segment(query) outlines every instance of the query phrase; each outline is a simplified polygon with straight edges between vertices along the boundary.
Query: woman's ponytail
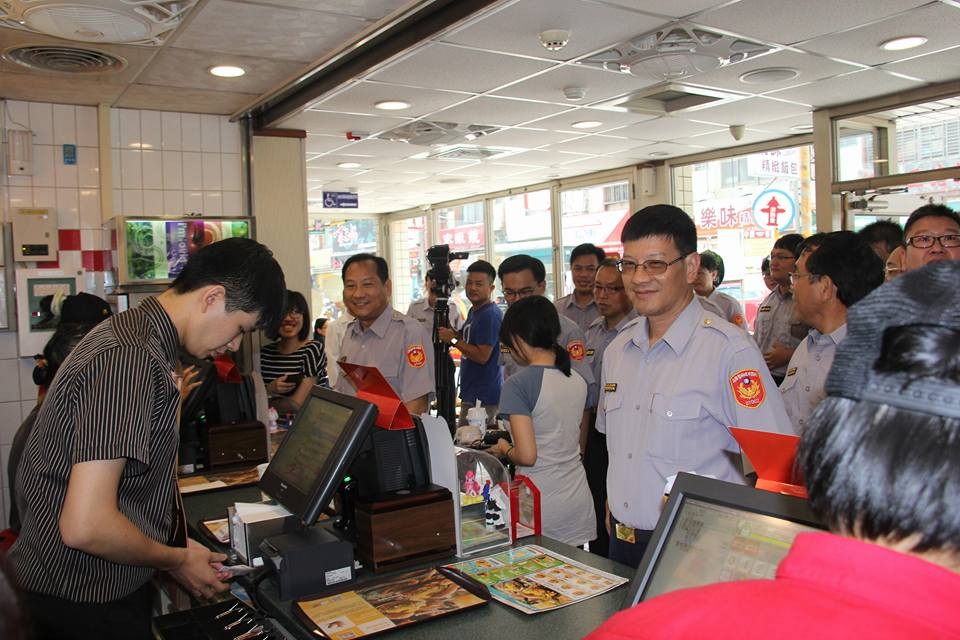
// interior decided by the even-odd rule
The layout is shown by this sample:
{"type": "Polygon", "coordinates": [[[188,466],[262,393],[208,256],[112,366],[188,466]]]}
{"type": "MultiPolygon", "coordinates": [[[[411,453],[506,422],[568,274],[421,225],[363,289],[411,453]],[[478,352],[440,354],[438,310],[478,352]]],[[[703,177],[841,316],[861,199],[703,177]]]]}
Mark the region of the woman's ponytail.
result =
{"type": "Polygon", "coordinates": [[[566,348],[554,342],[553,348],[556,355],[556,361],[555,365],[565,376],[569,377],[571,374],[571,360],[570,355],[566,348]]]}

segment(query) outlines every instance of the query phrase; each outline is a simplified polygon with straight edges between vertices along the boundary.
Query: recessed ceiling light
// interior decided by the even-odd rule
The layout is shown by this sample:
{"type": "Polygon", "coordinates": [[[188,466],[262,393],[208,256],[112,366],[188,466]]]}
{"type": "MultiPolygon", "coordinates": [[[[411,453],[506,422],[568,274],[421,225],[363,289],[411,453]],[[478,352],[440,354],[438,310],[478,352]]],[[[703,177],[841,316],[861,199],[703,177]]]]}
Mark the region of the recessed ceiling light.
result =
{"type": "Polygon", "coordinates": [[[245,75],[246,71],[242,67],[227,65],[219,65],[208,68],[208,72],[213,75],[218,77],[229,78],[239,77],[245,75]]]}
{"type": "Polygon", "coordinates": [[[889,51],[897,51],[909,49],[921,46],[929,40],[925,37],[921,36],[904,36],[885,41],[880,44],[880,48],[889,51]]]}
{"type": "Polygon", "coordinates": [[[669,152],[665,151],[651,151],[648,155],[652,157],[664,157],[670,155],[669,152]]]}
{"type": "Polygon", "coordinates": [[[571,126],[572,128],[581,129],[589,129],[598,127],[602,125],[603,123],[599,121],[592,121],[589,120],[585,121],[580,121],[572,123],[571,126]]]}
{"type": "Polygon", "coordinates": [[[410,108],[411,104],[407,102],[398,100],[387,100],[374,103],[374,107],[381,110],[386,110],[390,111],[395,110],[402,110],[410,108]]]}
{"type": "Polygon", "coordinates": [[[356,162],[341,162],[336,165],[337,167],[345,169],[353,169],[360,168],[362,165],[356,162]]]}
{"type": "Polygon", "coordinates": [[[747,72],[739,76],[740,82],[747,84],[759,84],[780,82],[792,80],[799,76],[799,71],[793,68],[783,67],[777,68],[769,68],[759,69],[747,72]]]}
{"type": "Polygon", "coordinates": [[[805,133],[813,131],[813,124],[799,124],[798,125],[794,125],[790,127],[791,131],[799,133],[805,133]]]}

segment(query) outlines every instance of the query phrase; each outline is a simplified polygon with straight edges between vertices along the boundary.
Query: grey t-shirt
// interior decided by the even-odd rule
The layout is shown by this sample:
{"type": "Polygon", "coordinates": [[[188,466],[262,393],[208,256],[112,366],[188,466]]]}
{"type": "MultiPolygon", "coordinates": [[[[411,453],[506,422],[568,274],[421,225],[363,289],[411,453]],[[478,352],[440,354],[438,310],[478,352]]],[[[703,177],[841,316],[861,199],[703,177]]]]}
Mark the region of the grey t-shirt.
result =
{"type": "Polygon", "coordinates": [[[532,418],[538,458],[532,467],[518,466],[518,472],[529,476],[541,493],[541,513],[543,534],[571,545],[581,545],[596,538],[596,523],[592,506],[592,498],[580,460],[579,441],[580,419],[587,395],[587,383],[575,370],[568,377],[554,367],[533,365],[522,368],[505,382],[501,394],[500,415],[524,415],[532,418]]]}

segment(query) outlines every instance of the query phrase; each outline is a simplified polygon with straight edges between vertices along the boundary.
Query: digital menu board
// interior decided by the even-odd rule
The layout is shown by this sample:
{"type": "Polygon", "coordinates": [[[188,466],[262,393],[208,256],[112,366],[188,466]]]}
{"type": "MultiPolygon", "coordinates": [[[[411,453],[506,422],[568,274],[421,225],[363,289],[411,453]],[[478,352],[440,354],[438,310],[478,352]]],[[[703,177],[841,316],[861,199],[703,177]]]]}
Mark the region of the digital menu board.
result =
{"type": "Polygon", "coordinates": [[[178,220],[128,219],[124,221],[125,253],[126,281],[161,281],[174,279],[186,264],[188,257],[204,246],[231,237],[250,238],[250,222],[245,220],[188,219],[178,220]]]}

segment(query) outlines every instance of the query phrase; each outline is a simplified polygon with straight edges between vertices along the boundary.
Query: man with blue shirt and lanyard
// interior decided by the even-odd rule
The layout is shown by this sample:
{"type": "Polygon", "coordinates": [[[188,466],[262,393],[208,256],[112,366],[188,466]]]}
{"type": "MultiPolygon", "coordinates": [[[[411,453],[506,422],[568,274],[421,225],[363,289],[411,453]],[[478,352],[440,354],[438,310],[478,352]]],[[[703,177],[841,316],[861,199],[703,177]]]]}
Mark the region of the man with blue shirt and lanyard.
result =
{"type": "Polygon", "coordinates": [[[669,478],[682,471],[712,476],[725,481],[744,483],[741,452],[727,428],[731,426],[790,434],[792,430],[781,399],[757,346],[744,331],[700,306],[691,287],[699,268],[696,228],[691,218],[682,210],[666,204],[642,208],[627,221],[621,236],[624,247],[621,272],[635,309],[642,317],[614,338],[604,353],[596,429],[606,435],[609,460],[607,483],[611,559],[637,567],[660,514],[664,486],[669,478]]]}
{"type": "Polygon", "coordinates": [[[500,349],[499,332],[503,315],[498,306],[490,300],[496,276],[495,268],[488,262],[479,259],[468,267],[465,292],[472,305],[463,328],[460,332],[444,327],[437,328],[441,340],[458,349],[461,353],[460,374],[460,388],[461,408],[459,424],[466,424],[467,411],[479,400],[486,411],[488,425],[495,420],[503,378],[498,358],[500,349]]]}

